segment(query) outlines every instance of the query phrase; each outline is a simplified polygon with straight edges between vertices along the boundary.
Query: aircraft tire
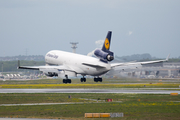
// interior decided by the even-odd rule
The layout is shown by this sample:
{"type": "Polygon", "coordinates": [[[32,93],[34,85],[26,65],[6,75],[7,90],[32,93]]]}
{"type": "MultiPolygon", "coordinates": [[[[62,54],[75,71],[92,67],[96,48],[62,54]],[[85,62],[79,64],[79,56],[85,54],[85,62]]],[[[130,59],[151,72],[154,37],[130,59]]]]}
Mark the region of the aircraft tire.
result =
{"type": "Polygon", "coordinates": [[[81,78],[80,81],[82,82],[86,82],[86,78],[81,78]]]}
{"type": "Polygon", "coordinates": [[[98,78],[94,78],[94,82],[98,82],[98,78]]]}
{"type": "Polygon", "coordinates": [[[66,79],[65,79],[63,79],[63,83],[65,83],[66,85],[67,81],[66,79]]]}
{"type": "Polygon", "coordinates": [[[71,79],[67,79],[67,83],[71,83],[71,79]]]}
{"type": "Polygon", "coordinates": [[[99,78],[99,82],[102,82],[102,78],[99,78]]]}

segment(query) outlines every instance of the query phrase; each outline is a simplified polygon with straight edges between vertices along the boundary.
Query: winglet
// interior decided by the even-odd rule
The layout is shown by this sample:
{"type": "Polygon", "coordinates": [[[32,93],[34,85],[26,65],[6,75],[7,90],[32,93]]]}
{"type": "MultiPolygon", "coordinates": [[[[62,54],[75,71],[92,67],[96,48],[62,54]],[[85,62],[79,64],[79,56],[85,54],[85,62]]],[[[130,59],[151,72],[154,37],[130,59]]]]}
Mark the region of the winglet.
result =
{"type": "Polygon", "coordinates": [[[19,69],[20,65],[20,60],[18,60],[18,65],[17,69],[19,69]]]}
{"type": "Polygon", "coordinates": [[[166,59],[166,61],[168,61],[170,56],[170,55],[169,53],[166,59]]]}
{"type": "Polygon", "coordinates": [[[20,60],[18,60],[18,64],[17,69],[28,69],[35,70],[39,70],[39,67],[37,66],[20,66],[20,60]]]}

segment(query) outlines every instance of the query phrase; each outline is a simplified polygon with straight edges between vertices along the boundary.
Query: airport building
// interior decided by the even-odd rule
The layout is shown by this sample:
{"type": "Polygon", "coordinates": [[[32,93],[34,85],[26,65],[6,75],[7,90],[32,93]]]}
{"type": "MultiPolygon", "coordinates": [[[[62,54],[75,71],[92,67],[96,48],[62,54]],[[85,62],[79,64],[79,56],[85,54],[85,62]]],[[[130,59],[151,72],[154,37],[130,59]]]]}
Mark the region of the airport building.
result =
{"type": "Polygon", "coordinates": [[[119,78],[123,77],[138,78],[150,78],[148,79],[157,78],[180,78],[180,62],[173,62],[169,63],[170,62],[166,63],[160,63],[144,65],[137,66],[119,67],[116,68],[108,72],[105,76],[106,77],[114,77],[119,78]]]}

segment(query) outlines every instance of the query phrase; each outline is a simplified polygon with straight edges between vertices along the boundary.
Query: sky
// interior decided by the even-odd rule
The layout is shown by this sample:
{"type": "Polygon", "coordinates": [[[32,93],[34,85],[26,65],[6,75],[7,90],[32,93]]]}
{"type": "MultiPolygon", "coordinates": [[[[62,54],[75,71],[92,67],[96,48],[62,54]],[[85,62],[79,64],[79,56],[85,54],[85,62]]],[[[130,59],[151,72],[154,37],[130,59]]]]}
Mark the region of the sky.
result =
{"type": "Polygon", "coordinates": [[[153,57],[164,58],[170,53],[172,57],[180,57],[180,0],[0,0],[0,57],[7,56],[26,55],[44,55],[51,50],[60,50],[72,52],[71,46],[70,42],[78,42],[78,47],[76,51],[77,53],[86,55],[100,45],[105,38],[108,31],[112,31],[111,46],[110,50],[114,52],[115,55],[119,56],[123,56],[148,53],[152,55],[153,57]]]}

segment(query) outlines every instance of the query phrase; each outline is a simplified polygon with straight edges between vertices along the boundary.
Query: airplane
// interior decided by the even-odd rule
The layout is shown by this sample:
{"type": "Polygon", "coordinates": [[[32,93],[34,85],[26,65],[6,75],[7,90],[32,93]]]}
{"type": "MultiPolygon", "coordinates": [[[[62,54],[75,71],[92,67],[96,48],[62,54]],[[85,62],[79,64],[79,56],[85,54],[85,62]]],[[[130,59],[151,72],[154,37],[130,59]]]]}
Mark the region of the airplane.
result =
{"type": "Polygon", "coordinates": [[[94,76],[94,82],[102,82],[102,78],[100,76],[106,73],[112,69],[119,66],[127,66],[139,64],[147,64],[163,62],[168,61],[169,56],[164,60],[150,61],[142,62],[138,62],[118,63],[108,63],[114,60],[114,53],[110,51],[110,48],[112,31],[108,31],[107,35],[103,44],[102,49],[97,48],[94,52],[94,54],[97,58],[89,56],[73,53],[64,51],[56,50],[52,50],[48,52],[45,56],[45,60],[46,64],[45,66],[20,66],[20,61],[18,61],[18,65],[17,69],[26,69],[37,70],[42,71],[46,75],[50,77],[59,76],[57,77],[63,78],[63,83],[71,83],[71,79],[68,78],[71,77],[77,77],[77,75],[82,75],[82,78],[79,80],[82,82],[86,82],[86,80],[85,76],[87,75],[94,76]]]}

